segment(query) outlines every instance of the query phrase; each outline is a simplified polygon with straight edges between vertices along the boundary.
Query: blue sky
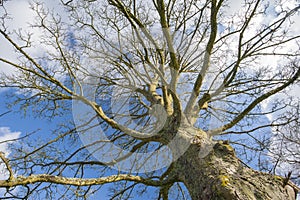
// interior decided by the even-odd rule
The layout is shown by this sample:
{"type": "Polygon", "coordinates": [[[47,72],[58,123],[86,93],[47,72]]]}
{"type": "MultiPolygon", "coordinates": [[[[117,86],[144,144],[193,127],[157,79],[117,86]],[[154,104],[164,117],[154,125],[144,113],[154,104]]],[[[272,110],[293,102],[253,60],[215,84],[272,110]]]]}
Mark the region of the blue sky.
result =
{"type": "MultiPolygon", "coordinates": [[[[57,128],[57,124],[59,124],[63,119],[54,119],[52,120],[34,117],[35,114],[31,112],[31,109],[29,109],[26,115],[16,107],[9,109],[6,107],[6,103],[10,102],[10,99],[6,97],[5,93],[10,91],[5,92],[0,92],[0,114],[10,111],[10,112],[4,115],[0,119],[0,140],[5,140],[10,139],[19,138],[33,132],[37,131],[36,138],[42,137],[43,138],[51,138],[51,134],[53,129],[57,128]]],[[[111,185],[104,185],[102,190],[89,198],[91,200],[98,200],[99,198],[104,200],[109,199],[108,194],[108,190],[111,185]]],[[[8,157],[10,152],[5,145],[0,145],[0,150],[5,152],[8,157]]],[[[63,118],[72,118],[72,112],[64,114],[63,118]]],[[[0,174],[0,179],[3,179],[7,177],[0,174]]],[[[92,174],[86,176],[94,177],[94,173],[90,172],[92,174]]],[[[19,140],[18,143],[22,144],[23,140],[19,140]]],[[[1,189],[0,194],[1,196],[1,189]]]]}

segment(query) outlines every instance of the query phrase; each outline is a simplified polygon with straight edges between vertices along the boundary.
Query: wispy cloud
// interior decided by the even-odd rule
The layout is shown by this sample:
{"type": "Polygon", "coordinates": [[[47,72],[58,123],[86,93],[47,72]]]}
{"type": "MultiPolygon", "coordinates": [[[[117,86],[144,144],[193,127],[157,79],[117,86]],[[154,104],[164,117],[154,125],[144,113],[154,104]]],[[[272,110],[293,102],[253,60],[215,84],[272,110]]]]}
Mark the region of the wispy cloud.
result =
{"type": "MultiPolygon", "coordinates": [[[[6,156],[9,157],[9,155],[11,152],[9,149],[8,144],[14,142],[12,141],[20,137],[21,133],[22,132],[17,132],[13,131],[8,127],[0,127],[0,151],[5,153],[6,156]]],[[[0,169],[0,180],[2,180],[7,179],[8,175],[5,166],[1,160],[0,169]]]]}
{"type": "MultiPolygon", "coordinates": [[[[31,37],[32,45],[39,48],[32,48],[26,49],[26,52],[34,56],[38,56],[39,54],[43,53],[46,47],[40,43],[40,39],[43,34],[41,30],[42,29],[34,28],[31,25],[35,23],[36,17],[36,13],[31,7],[33,6],[32,1],[28,0],[20,0],[16,1],[9,1],[5,2],[5,4],[3,8],[0,7],[0,17],[6,12],[10,16],[7,22],[8,26],[6,27],[9,32],[13,32],[25,34],[28,33],[32,34],[31,37]],[[4,9],[5,7],[5,11],[4,13],[4,9]]],[[[14,61],[18,60],[18,56],[15,52],[11,44],[10,44],[2,37],[0,37],[0,45],[1,43],[0,53],[1,57],[9,60],[14,61]]],[[[42,1],[46,6],[49,10],[53,10],[56,12],[62,13],[62,10],[58,10],[58,1],[42,1]]],[[[0,69],[0,73],[3,72],[7,74],[15,73],[14,69],[10,66],[1,62],[0,69]]],[[[23,44],[17,40],[17,34],[13,34],[9,36],[19,44],[23,44]]]]}

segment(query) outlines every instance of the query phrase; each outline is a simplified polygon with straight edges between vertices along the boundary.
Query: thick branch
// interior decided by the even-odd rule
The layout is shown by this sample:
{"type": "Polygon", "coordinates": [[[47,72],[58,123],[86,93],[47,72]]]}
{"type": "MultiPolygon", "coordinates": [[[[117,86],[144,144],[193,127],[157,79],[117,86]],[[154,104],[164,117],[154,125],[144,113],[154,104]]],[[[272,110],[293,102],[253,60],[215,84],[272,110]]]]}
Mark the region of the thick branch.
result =
{"type": "Polygon", "coordinates": [[[179,73],[179,69],[180,67],[178,61],[173,44],[173,38],[172,38],[168,22],[167,23],[166,9],[163,0],[157,0],[157,10],[160,16],[160,23],[167,43],[168,49],[170,55],[171,61],[170,65],[172,73],[171,74],[172,78],[171,81],[171,88],[174,92],[175,90],[178,78],[179,73]]]}
{"type": "Polygon", "coordinates": [[[141,133],[143,132],[136,131],[120,124],[106,115],[103,110],[101,106],[100,106],[95,102],[90,101],[84,97],[82,96],[77,96],[74,96],[74,98],[84,103],[92,108],[98,115],[100,117],[111,126],[111,127],[121,131],[137,139],[141,139],[142,140],[147,139],[145,140],[149,141],[153,139],[153,141],[158,141],[157,136],[154,136],[152,137],[147,134],[141,133]]]}
{"type": "Polygon", "coordinates": [[[162,182],[143,178],[139,176],[137,176],[125,174],[114,175],[106,177],[96,178],[82,179],[84,178],[67,178],[59,176],[48,175],[44,174],[39,174],[41,175],[33,175],[26,177],[20,177],[13,178],[10,180],[0,180],[0,187],[13,187],[22,185],[24,186],[29,184],[33,184],[41,182],[44,182],[64,185],[83,186],[97,185],[101,185],[109,183],[117,182],[122,181],[131,181],[144,184],[150,186],[160,186],[164,183],[162,182]]]}
{"type": "Polygon", "coordinates": [[[200,72],[199,73],[193,88],[193,92],[192,93],[185,109],[185,114],[189,115],[193,114],[191,112],[193,109],[195,105],[197,99],[199,95],[202,84],[207,71],[210,65],[210,60],[212,51],[217,34],[218,25],[217,21],[217,17],[218,11],[222,3],[222,0],[221,0],[217,6],[217,0],[213,0],[211,4],[211,30],[210,37],[208,43],[206,47],[206,52],[205,52],[203,64],[200,72]]]}

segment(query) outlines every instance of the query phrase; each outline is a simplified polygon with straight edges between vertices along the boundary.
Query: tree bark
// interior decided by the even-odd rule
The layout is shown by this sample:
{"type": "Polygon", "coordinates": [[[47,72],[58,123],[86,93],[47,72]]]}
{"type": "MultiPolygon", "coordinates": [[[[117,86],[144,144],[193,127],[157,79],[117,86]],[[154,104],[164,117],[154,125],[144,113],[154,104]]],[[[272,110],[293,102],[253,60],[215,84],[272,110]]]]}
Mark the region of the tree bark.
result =
{"type": "Polygon", "coordinates": [[[192,144],[181,158],[179,158],[175,164],[175,170],[179,180],[185,184],[193,200],[276,200],[295,200],[299,188],[298,188],[289,181],[286,185],[285,178],[278,176],[256,171],[245,166],[236,156],[233,148],[225,141],[218,141],[213,147],[208,155],[202,158],[201,154],[203,153],[199,144],[192,144]]]}

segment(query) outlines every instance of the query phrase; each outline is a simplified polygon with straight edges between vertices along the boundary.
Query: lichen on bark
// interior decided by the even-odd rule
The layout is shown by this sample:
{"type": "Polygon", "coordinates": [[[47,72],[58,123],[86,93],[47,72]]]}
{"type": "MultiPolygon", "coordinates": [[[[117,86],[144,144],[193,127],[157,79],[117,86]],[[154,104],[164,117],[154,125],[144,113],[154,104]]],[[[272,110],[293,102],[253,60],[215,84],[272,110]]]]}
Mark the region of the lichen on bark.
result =
{"type": "Polygon", "coordinates": [[[193,200],[203,199],[228,200],[273,200],[296,199],[296,195],[297,189],[292,187],[290,184],[284,186],[284,178],[274,175],[254,170],[244,165],[236,156],[232,147],[225,141],[217,141],[211,152],[206,157],[202,158],[199,155],[200,149],[199,145],[191,145],[187,152],[176,163],[176,168],[179,178],[187,187],[193,200]]]}

